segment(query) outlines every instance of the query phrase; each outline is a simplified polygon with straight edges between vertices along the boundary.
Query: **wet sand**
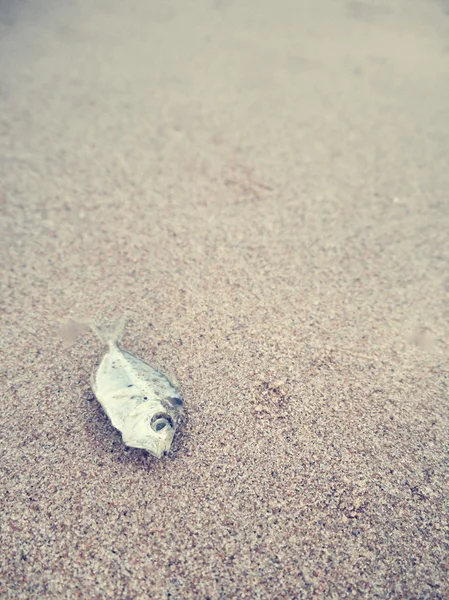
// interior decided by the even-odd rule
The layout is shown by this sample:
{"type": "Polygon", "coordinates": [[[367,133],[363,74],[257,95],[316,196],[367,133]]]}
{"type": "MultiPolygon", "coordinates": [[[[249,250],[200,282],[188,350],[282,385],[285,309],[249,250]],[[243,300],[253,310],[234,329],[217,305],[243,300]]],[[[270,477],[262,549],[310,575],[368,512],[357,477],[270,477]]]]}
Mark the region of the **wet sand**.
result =
{"type": "Polygon", "coordinates": [[[449,84],[449,15],[444,3],[411,1],[385,2],[245,2],[48,1],[0,3],[0,192],[2,203],[2,441],[0,594],[4,598],[213,598],[449,598],[448,435],[449,84]],[[89,332],[67,349],[58,336],[58,323],[69,317],[89,317],[106,322],[127,311],[131,316],[123,346],[155,366],[177,374],[188,409],[169,456],[160,461],[124,446],[90,391],[90,377],[104,350],[89,332]]]}

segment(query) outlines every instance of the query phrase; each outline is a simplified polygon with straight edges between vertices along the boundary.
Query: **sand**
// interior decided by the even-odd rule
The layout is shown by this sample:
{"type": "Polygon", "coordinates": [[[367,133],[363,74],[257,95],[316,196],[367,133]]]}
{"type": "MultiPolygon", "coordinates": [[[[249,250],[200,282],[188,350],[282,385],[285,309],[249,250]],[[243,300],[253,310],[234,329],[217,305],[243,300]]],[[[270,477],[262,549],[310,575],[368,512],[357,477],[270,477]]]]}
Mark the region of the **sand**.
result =
{"type": "Polygon", "coordinates": [[[448,456],[449,228],[449,16],[447,3],[400,0],[396,2],[175,0],[166,2],[102,0],[10,2],[0,2],[0,190],[2,201],[2,439],[0,596],[4,598],[222,599],[237,598],[449,598],[448,456]],[[188,409],[169,456],[161,461],[124,446],[90,391],[90,377],[104,350],[90,332],[67,349],[58,335],[59,321],[86,316],[106,323],[124,312],[131,314],[123,345],[153,365],[177,374],[188,409]]]}

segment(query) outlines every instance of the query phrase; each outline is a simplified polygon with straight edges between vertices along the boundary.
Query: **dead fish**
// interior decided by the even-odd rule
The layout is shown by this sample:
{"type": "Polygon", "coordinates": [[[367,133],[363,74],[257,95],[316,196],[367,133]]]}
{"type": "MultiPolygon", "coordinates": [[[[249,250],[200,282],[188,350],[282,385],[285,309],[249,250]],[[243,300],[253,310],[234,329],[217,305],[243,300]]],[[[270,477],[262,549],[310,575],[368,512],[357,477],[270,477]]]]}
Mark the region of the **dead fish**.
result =
{"type": "Polygon", "coordinates": [[[127,446],[144,449],[159,459],[169,451],[182,411],[183,401],[176,385],[168,377],[129,352],[120,348],[119,343],[123,333],[125,322],[123,318],[112,326],[90,325],[92,329],[109,348],[92,380],[92,387],[95,395],[115,428],[121,432],[123,441],[127,446]]]}

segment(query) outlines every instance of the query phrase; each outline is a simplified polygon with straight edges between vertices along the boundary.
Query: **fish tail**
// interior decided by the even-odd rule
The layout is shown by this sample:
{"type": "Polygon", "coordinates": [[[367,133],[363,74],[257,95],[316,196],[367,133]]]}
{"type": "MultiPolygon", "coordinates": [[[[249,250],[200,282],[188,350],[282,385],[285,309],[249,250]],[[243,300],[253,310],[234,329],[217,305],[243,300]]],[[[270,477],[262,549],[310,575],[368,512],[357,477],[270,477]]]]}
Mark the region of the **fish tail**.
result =
{"type": "Polygon", "coordinates": [[[108,325],[103,325],[91,324],[90,326],[93,332],[106,344],[110,347],[116,346],[119,342],[123,336],[127,320],[127,316],[123,315],[112,323],[108,325]]]}
{"type": "Polygon", "coordinates": [[[89,330],[90,324],[90,320],[85,318],[79,319],[69,318],[64,320],[59,320],[58,337],[62,340],[63,346],[66,349],[74,345],[79,337],[89,330]]]}

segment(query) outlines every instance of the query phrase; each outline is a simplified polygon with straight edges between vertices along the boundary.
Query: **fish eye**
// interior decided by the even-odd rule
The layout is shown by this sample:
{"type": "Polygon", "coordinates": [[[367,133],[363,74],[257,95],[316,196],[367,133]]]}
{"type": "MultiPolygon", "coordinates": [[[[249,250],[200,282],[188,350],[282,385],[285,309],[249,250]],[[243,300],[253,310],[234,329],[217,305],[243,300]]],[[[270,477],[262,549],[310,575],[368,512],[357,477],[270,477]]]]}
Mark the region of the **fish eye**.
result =
{"type": "Polygon", "coordinates": [[[151,421],[151,425],[152,429],[156,432],[160,432],[167,427],[173,428],[173,420],[169,414],[165,413],[158,413],[152,417],[151,421]]]}

